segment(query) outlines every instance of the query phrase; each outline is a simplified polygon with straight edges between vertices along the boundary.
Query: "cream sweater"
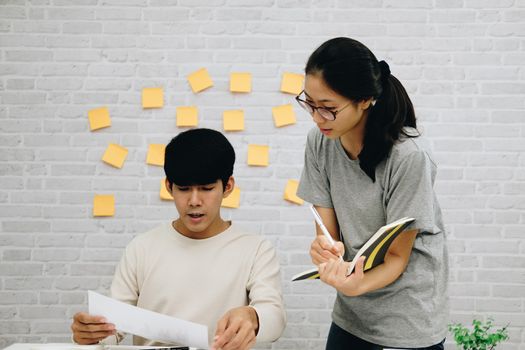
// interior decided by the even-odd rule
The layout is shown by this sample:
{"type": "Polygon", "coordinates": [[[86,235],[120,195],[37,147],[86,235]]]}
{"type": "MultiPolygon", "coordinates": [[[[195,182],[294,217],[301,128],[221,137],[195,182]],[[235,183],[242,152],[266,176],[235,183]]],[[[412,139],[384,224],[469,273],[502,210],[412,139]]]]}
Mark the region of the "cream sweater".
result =
{"type": "MultiPolygon", "coordinates": [[[[136,237],[128,245],[116,270],[111,289],[112,298],[146,309],[208,326],[210,343],[214,336],[217,322],[229,309],[241,306],[249,305],[255,308],[259,319],[259,329],[256,342],[275,341],[283,332],[285,325],[285,313],[282,300],[279,265],[275,250],[269,242],[258,235],[248,234],[233,224],[225,231],[211,238],[198,240],[183,236],[168,223],[136,237]]],[[[153,341],[134,336],[133,343],[137,345],[158,345],[153,341]]]]}

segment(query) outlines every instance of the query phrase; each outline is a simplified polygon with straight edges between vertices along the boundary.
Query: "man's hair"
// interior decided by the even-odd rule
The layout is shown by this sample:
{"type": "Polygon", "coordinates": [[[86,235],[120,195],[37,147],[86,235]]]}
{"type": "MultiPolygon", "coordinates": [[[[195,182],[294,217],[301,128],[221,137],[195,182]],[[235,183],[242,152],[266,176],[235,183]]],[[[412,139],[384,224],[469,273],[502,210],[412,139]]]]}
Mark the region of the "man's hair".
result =
{"type": "Polygon", "coordinates": [[[214,183],[218,180],[222,180],[223,188],[224,189],[228,180],[232,174],[235,160],[235,152],[231,144],[223,134],[218,131],[202,128],[182,132],[172,139],[166,147],[165,154],[164,170],[171,188],[174,184],[179,186],[202,185],[214,183]]]}

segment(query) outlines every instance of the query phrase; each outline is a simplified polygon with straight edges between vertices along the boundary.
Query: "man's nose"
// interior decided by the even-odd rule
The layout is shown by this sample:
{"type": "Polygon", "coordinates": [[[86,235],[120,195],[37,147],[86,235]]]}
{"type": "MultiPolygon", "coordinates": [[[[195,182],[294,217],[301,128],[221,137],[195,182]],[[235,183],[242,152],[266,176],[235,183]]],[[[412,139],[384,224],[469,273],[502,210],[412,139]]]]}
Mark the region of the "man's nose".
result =
{"type": "Polygon", "coordinates": [[[189,199],[189,204],[193,206],[196,206],[200,204],[200,197],[199,192],[197,188],[191,190],[190,201],[189,199]]]}

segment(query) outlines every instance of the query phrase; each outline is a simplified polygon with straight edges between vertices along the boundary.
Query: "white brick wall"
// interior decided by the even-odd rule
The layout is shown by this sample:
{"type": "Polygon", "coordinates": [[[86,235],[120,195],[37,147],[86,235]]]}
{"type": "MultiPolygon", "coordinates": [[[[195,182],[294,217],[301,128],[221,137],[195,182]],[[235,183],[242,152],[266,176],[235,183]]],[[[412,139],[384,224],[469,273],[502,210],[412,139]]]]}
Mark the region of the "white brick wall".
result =
{"type": "Polygon", "coordinates": [[[227,134],[237,150],[236,176],[242,192],[242,208],[224,211],[224,215],[272,239],[280,255],[289,322],[285,334],[271,349],[320,349],[324,346],[334,294],[328,287],[314,283],[290,284],[289,277],[310,265],[307,250],[313,236],[312,221],[306,209],[281,200],[286,179],[299,177],[306,131],[312,126],[308,116],[297,108],[298,124],[278,129],[273,126],[270,107],[293,102],[292,96],[278,92],[282,72],[301,72],[310,51],[332,36],[352,36],[364,42],[382,59],[389,61],[393,73],[405,84],[413,99],[423,131],[432,140],[440,166],[437,189],[446,219],[452,263],[451,280],[452,321],[469,322],[474,317],[494,316],[498,324],[510,323],[510,340],[500,349],[525,350],[525,0],[322,0],[0,0],[0,348],[15,342],[67,341],[71,315],[85,308],[87,288],[106,293],[116,261],[131,238],[175,214],[172,204],[158,200],[158,186],[163,170],[144,164],[148,143],[164,143],[181,130],[175,128],[175,106],[194,104],[200,108],[200,126],[222,130],[222,110],[242,107],[246,114],[246,131],[227,134]],[[115,193],[117,203],[115,218],[99,219],[90,217],[93,192],[115,193]],[[122,170],[111,168],[99,161],[109,141],[127,146],[130,152],[122,170]],[[246,165],[247,143],[268,143],[271,147],[269,168],[251,168],[246,165]],[[231,95],[228,91],[229,72],[246,70],[253,74],[253,92],[248,95],[231,95]],[[165,88],[165,108],[158,110],[142,110],[139,102],[142,87],[161,86],[165,88]],[[106,105],[111,111],[113,127],[92,133],[88,129],[87,110],[106,105]],[[195,96],[185,80],[188,73],[207,66],[216,85],[195,96]]]}

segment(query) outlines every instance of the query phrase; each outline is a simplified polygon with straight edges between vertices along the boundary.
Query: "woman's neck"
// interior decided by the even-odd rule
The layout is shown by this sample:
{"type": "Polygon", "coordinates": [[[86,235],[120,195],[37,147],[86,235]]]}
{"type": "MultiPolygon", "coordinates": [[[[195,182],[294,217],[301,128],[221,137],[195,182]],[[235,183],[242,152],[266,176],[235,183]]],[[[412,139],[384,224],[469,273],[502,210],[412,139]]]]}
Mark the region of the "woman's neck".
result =
{"type": "Polygon", "coordinates": [[[345,134],[340,138],[342,146],[346,153],[352,160],[357,160],[358,156],[361,151],[363,146],[361,142],[358,142],[352,138],[347,136],[345,136],[349,134],[345,134]]]}
{"type": "Polygon", "coordinates": [[[364,138],[365,132],[366,118],[362,118],[361,122],[340,137],[341,143],[348,156],[353,160],[357,159],[364,145],[364,138]]]}

